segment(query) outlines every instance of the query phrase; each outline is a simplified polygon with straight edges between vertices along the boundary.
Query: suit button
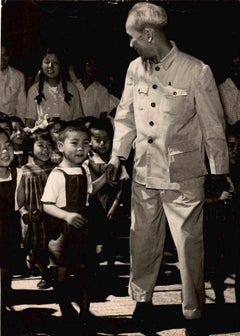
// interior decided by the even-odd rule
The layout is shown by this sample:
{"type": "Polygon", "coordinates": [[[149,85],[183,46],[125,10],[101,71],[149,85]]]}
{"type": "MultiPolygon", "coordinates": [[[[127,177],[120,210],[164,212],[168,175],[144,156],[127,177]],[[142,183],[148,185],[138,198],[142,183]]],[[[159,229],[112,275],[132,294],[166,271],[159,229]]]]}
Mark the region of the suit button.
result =
{"type": "Polygon", "coordinates": [[[153,84],[152,87],[153,89],[157,89],[157,85],[155,84],[153,84]]]}
{"type": "Polygon", "coordinates": [[[153,141],[153,139],[152,138],[148,138],[148,142],[150,145],[153,141]]]}
{"type": "Polygon", "coordinates": [[[153,126],[154,124],[153,120],[152,122],[151,120],[149,123],[150,126],[153,126]]]}
{"type": "Polygon", "coordinates": [[[151,104],[151,107],[155,107],[156,105],[153,101],[151,104]]]}
{"type": "Polygon", "coordinates": [[[158,67],[157,65],[155,68],[156,71],[159,71],[160,69],[159,65],[158,67]]]}
{"type": "Polygon", "coordinates": [[[174,90],[173,95],[177,95],[177,92],[175,91],[174,90]]]}

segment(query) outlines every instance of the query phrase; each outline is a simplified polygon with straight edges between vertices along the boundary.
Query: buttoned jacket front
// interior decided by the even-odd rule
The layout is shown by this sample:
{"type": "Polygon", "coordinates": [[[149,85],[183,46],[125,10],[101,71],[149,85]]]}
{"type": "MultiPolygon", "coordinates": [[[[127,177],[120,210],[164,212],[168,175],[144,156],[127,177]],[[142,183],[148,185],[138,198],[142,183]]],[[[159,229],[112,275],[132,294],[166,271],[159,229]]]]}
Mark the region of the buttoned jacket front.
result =
{"type": "Polygon", "coordinates": [[[143,61],[140,57],[130,63],[126,77],[124,91],[115,118],[115,132],[113,146],[113,154],[127,159],[133,145],[135,149],[134,166],[134,180],[149,188],[164,189],[179,189],[180,183],[203,176],[207,172],[205,164],[207,154],[212,175],[228,173],[228,153],[225,135],[225,125],[223,111],[216,84],[209,66],[197,59],[178,50],[176,46],[172,41],[173,48],[160,64],[152,64],[148,61],[143,61]]]}

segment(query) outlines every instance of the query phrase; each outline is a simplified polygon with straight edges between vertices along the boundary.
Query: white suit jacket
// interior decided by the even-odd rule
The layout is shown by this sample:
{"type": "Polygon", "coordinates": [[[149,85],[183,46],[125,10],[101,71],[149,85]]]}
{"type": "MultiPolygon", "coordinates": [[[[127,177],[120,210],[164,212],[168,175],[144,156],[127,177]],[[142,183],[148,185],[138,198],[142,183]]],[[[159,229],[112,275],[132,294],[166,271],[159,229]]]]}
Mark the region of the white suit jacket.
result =
{"type": "Polygon", "coordinates": [[[158,64],[152,64],[148,61],[143,61],[140,57],[130,63],[125,80],[125,87],[115,117],[115,132],[113,144],[113,154],[127,159],[133,145],[135,150],[133,177],[136,182],[143,184],[148,188],[165,189],[178,189],[181,182],[201,177],[207,173],[205,163],[207,154],[212,174],[223,174],[228,173],[228,150],[225,135],[225,121],[217,87],[209,66],[197,59],[178,50],[173,41],[173,47],[167,56],[158,64]]]}

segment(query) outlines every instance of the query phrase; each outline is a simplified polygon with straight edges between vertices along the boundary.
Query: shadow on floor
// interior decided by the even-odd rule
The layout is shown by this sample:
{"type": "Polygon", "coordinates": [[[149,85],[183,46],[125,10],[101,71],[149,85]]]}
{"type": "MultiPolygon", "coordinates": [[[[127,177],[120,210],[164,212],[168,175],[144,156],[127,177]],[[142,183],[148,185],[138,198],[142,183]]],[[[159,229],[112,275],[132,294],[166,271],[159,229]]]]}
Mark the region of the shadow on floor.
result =
{"type": "MultiPolygon", "coordinates": [[[[163,330],[184,328],[184,322],[181,311],[181,305],[159,305],[154,307],[154,311],[149,326],[144,328],[142,326],[134,324],[130,317],[112,316],[97,318],[87,327],[83,326],[80,321],[74,321],[64,322],[61,317],[52,316],[54,309],[32,308],[25,309],[20,312],[9,313],[9,315],[2,320],[2,336],[54,336],[62,335],[66,334],[70,336],[99,335],[117,335],[119,334],[130,335],[137,332],[147,336],[152,336],[163,330]]],[[[236,332],[240,331],[240,326],[236,304],[225,304],[220,310],[213,304],[206,306],[206,313],[205,322],[210,334],[223,334],[236,332]]]]}

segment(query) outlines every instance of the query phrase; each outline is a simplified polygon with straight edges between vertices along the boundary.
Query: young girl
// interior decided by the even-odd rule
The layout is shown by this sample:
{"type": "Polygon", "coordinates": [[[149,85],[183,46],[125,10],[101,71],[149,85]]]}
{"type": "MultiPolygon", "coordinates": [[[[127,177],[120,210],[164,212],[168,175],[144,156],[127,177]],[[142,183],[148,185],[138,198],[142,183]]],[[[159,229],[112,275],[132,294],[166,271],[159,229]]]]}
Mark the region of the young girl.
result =
{"type": "Polygon", "coordinates": [[[37,130],[29,136],[27,140],[26,139],[25,149],[29,155],[29,162],[23,166],[23,175],[22,179],[25,195],[24,210],[21,209],[23,221],[27,226],[27,231],[25,239],[25,247],[31,263],[37,266],[42,276],[41,280],[37,285],[39,288],[44,289],[50,287],[50,284],[48,280],[48,270],[47,268],[49,263],[47,246],[48,242],[48,236],[45,223],[46,219],[43,213],[41,199],[48,175],[55,165],[50,160],[52,152],[53,144],[49,131],[44,130],[37,130]]]}
{"type": "Polygon", "coordinates": [[[89,194],[97,191],[107,181],[104,174],[92,185],[89,169],[84,162],[88,158],[90,140],[88,130],[85,125],[79,126],[79,122],[69,122],[61,132],[59,136],[58,147],[63,156],[61,163],[50,173],[42,198],[44,211],[56,219],[56,228],[59,233],[54,240],[50,241],[49,246],[52,262],[57,268],[57,278],[55,290],[63,317],[69,318],[77,313],[71,304],[69,296],[70,287],[68,282],[70,274],[74,274],[77,285],[75,289],[75,295],[76,301],[80,308],[80,314],[84,323],[88,323],[91,316],[89,309],[90,304],[89,297],[89,269],[90,247],[88,244],[88,228],[87,207],[89,194]]]}
{"type": "Polygon", "coordinates": [[[8,297],[11,287],[11,280],[13,267],[18,255],[20,247],[19,242],[18,218],[16,218],[18,208],[22,206],[23,199],[23,195],[20,191],[21,169],[17,168],[9,168],[14,157],[14,150],[8,133],[4,129],[0,128],[0,255],[1,277],[1,313],[3,314],[7,312],[8,301],[8,297]],[[19,197],[17,197],[17,189],[19,189],[19,197]]]}
{"type": "Polygon", "coordinates": [[[42,59],[41,68],[39,76],[39,81],[37,82],[29,89],[27,99],[26,126],[32,128],[35,122],[40,123],[47,117],[60,117],[61,119],[66,121],[76,119],[83,116],[79,94],[77,89],[71,82],[67,81],[67,76],[65,70],[65,65],[60,53],[56,50],[48,48],[44,54],[42,59]]]}

